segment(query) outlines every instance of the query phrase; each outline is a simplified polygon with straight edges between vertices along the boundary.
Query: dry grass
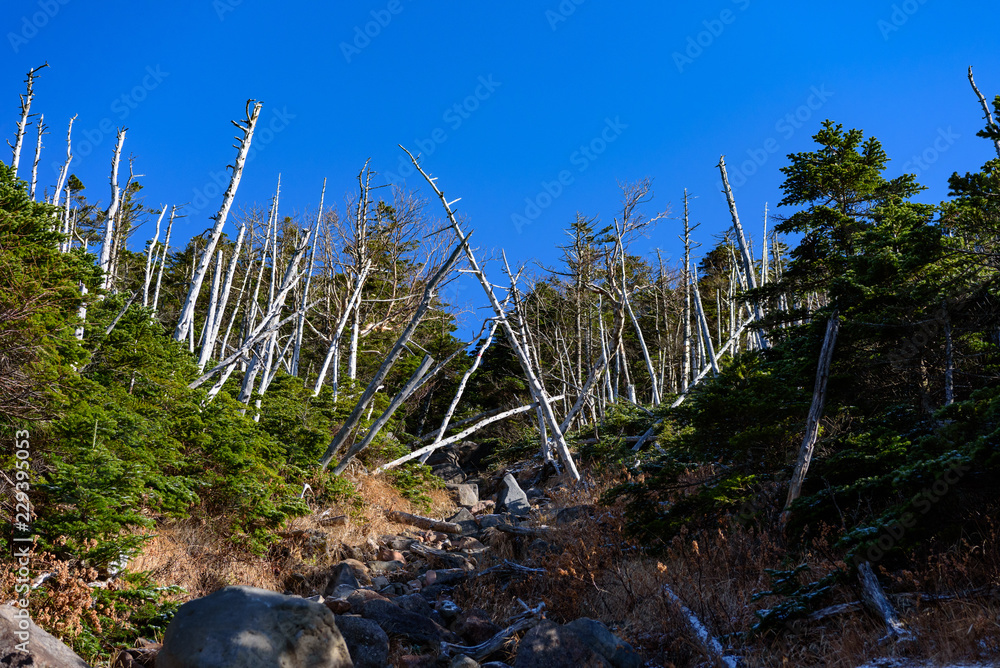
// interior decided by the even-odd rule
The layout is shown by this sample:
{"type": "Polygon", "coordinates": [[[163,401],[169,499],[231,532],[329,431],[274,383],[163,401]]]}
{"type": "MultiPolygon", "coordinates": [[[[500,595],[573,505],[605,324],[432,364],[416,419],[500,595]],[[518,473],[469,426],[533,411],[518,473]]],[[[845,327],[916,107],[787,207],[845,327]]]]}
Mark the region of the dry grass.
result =
{"type": "MultiPolygon", "coordinates": [[[[917,635],[918,641],[904,651],[882,640],[886,631],[881,622],[859,611],[814,622],[801,622],[784,634],[756,637],[748,633],[757,619],[754,613],[776,603],[775,599],[753,601],[754,594],[770,588],[768,569],[788,569],[803,561],[811,566],[810,578],[818,579],[843,566],[822,539],[795,564],[788,561],[785,540],[778,534],[766,533],[734,523],[695,535],[678,536],[658,559],[643,557],[635,545],[622,540],[623,508],[600,506],[595,518],[559,528],[545,540],[551,545],[550,551],[530,547],[531,541],[503,535],[494,541],[493,560],[508,558],[549,571],[545,576],[492,574],[464,586],[455,593],[459,605],[483,607],[500,620],[519,611],[518,597],[530,605],[544,600],[550,618],[561,623],[583,616],[599,619],[632,644],[654,665],[683,667],[704,665],[705,655],[691,637],[681,611],[663,595],[663,586],[670,587],[725,646],[752,668],[823,666],[831,668],[852,668],[875,658],[904,656],[933,662],[980,661],[1000,656],[1000,600],[968,597],[945,602],[920,604],[900,599],[898,606],[905,622],[917,635]]],[[[880,574],[889,594],[906,592],[947,593],[1000,583],[1000,543],[993,538],[977,545],[933,556],[910,570],[880,574]]],[[[555,508],[595,502],[613,482],[605,476],[586,487],[555,492],[555,508]]],[[[858,600],[858,592],[844,586],[837,591],[832,603],[858,600]]],[[[538,519],[551,522],[553,512],[538,519]]]]}

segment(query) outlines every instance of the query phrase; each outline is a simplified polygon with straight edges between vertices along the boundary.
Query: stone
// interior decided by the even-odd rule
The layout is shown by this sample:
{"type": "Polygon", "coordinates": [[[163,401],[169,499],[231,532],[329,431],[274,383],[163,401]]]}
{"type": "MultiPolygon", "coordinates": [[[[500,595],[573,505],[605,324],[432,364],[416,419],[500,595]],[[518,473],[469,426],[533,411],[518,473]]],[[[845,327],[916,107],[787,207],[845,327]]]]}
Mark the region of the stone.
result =
{"type": "Polygon", "coordinates": [[[642,668],[644,663],[642,659],[632,646],[612,633],[604,624],[599,621],[588,618],[581,618],[566,624],[563,628],[571,630],[579,636],[595,651],[609,661],[614,668],[642,668]]]}
{"type": "Polygon", "coordinates": [[[347,599],[351,606],[351,612],[355,614],[360,614],[364,604],[372,600],[390,601],[387,597],[377,592],[365,589],[360,589],[353,592],[347,599]]]}
{"type": "Polygon", "coordinates": [[[452,631],[458,634],[467,644],[471,646],[480,644],[491,638],[502,629],[498,624],[494,623],[490,616],[482,609],[473,608],[460,613],[450,627],[452,631]]]}
{"type": "Polygon", "coordinates": [[[478,554],[488,549],[478,540],[471,536],[462,536],[452,541],[452,548],[458,550],[471,554],[478,554]]]}
{"type": "Polygon", "coordinates": [[[560,509],[556,516],[555,521],[556,525],[570,524],[581,520],[588,519],[597,511],[596,507],[592,505],[578,505],[560,509]]]}
{"type": "Polygon", "coordinates": [[[449,484],[445,486],[452,494],[458,505],[470,509],[476,506],[479,502],[479,494],[478,485],[467,483],[461,484],[449,484]]]}
{"type": "Polygon", "coordinates": [[[469,510],[475,515],[479,515],[492,512],[496,505],[495,501],[489,500],[481,500],[469,510]]]}
{"type": "Polygon", "coordinates": [[[548,620],[542,620],[525,635],[519,643],[513,668],[611,668],[611,664],[602,656],[593,649],[574,631],[559,626],[548,620]]]}
{"type": "Polygon", "coordinates": [[[343,616],[337,615],[336,623],[342,634],[348,649],[355,668],[384,668],[388,665],[389,647],[389,637],[375,621],[355,616],[343,616]]]}
{"type": "Polygon", "coordinates": [[[323,602],[331,611],[338,615],[346,613],[351,610],[351,603],[345,598],[326,598],[323,602]]]}
{"type": "Polygon", "coordinates": [[[479,516],[480,527],[484,529],[498,526],[501,524],[506,523],[504,516],[499,514],[488,514],[479,516]]]}
{"type": "Polygon", "coordinates": [[[479,668],[480,664],[464,654],[459,654],[453,658],[448,668],[479,668]]]}
{"type": "Polygon", "coordinates": [[[450,600],[442,600],[437,605],[437,611],[445,622],[445,623],[450,625],[458,616],[463,611],[457,604],[450,600]]]}
{"type": "Polygon", "coordinates": [[[379,542],[384,546],[392,550],[401,551],[408,550],[414,541],[414,539],[393,535],[384,535],[379,537],[379,542]]]}
{"type": "Polygon", "coordinates": [[[435,646],[444,639],[449,639],[454,636],[428,618],[395,605],[388,601],[372,600],[362,605],[362,614],[364,618],[374,620],[387,634],[403,636],[414,641],[434,644],[435,646]]]}
{"type": "Polygon", "coordinates": [[[9,605],[0,605],[0,666],[15,668],[90,668],[88,664],[57,638],[46,632],[31,621],[27,611],[9,605]],[[23,653],[18,649],[18,645],[27,641],[28,654],[23,653]]]}
{"type": "Polygon", "coordinates": [[[369,569],[371,572],[380,574],[389,573],[399,570],[405,567],[405,563],[402,561],[372,561],[367,564],[369,569]]]}
{"type": "Polygon", "coordinates": [[[504,476],[502,486],[497,498],[497,507],[517,517],[528,517],[531,509],[528,500],[527,496],[518,484],[514,476],[509,473],[504,476]]]}
{"type": "Polygon", "coordinates": [[[467,508],[463,508],[446,521],[458,524],[462,527],[463,534],[469,534],[479,532],[480,526],[475,517],[467,508]]]}
{"type": "Polygon", "coordinates": [[[346,562],[340,562],[332,568],[324,593],[324,597],[342,598],[346,598],[350,592],[344,593],[346,589],[355,590],[360,588],[360,584],[350,564],[346,562]]]}
{"type": "Polygon", "coordinates": [[[378,550],[377,556],[379,561],[397,561],[405,563],[405,559],[401,551],[387,547],[383,547],[378,550]]]}
{"type": "Polygon", "coordinates": [[[208,596],[190,601],[181,606],[166,630],[162,649],[156,659],[157,668],[220,668],[234,666],[257,668],[280,666],[291,668],[337,668],[353,666],[347,646],[335,622],[335,616],[325,605],[252,587],[237,586],[221,589],[208,596]]]}
{"type": "Polygon", "coordinates": [[[446,482],[456,484],[462,483],[466,480],[466,475],[458,465],[451,462],[444,463],[432,466],[432,473],[446,482]]]}
{"type": "Polygon", "coordinates": [[[379,591],[380,594],[390,599],[411,593],[409,587],[404,583],[396,582],[390,584],[379,591]]]}
{"type": "Polygon", "coordinates": [[[379,575],[372,578],[372,587],[378,591],[390,585],[390,581],[385,575],[379,575]]]}
{"type": "Polygon", "coordinates": [[[440,624],[443,620],[440,615],[430,604],[427,599],[418,593],[398,597],[392,601],[401,608],[414,612],[430,619],[436,623],[440,624]]]}
{"type": "Polygon", "coordinates": [[[357,590],[355,587],[347,584],[341,584],[331,588],[327,588],[324,593],[324,598],[345,599],[349,597],[353,592],[357,590]]]}

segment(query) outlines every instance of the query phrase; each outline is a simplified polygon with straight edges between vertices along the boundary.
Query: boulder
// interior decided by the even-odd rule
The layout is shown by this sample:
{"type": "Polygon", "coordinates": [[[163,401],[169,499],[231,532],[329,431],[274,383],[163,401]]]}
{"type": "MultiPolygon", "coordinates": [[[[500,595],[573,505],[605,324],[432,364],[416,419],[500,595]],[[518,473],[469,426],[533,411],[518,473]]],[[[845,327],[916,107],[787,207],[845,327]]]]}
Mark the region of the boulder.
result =
{"type": "Polygon", "coordinates": [[[345,561],[339,563],[332,568],[323,596],[331,598],[346,598],[352,590],[359,589],[361,585],[358,580],[351,565],[345,561]]]}
{"type": "Polygon", "coordinates": [[[571,630],[579,636],[595,651],[606,659],[615,668],[641,668],[644,662],[637,652],[626,642],[612,633],[602,622],[588,618],[580,618],[567,624],[562,628],[571,630]]]}
{"type": "Polygon", "coordinates": [[[480,526],[475,517],[467,508],[463,508],[447,520],[461,526],[463,534],[468,534],[475,533],[479,531],[480,526]]]}
{"type": "Polygon", "coordinates": [[[479,502],[479,494],[478,485],[474,484],[465,483],[463,484],[449,484],[445,487],[451,492],[453,497],[456,501],[457,505],[470,509],[476,506],[479,502]]]}
{"type": "Polygon", "coordinates": [[[556,516],[555,521],[556,525],[570,524],[581,520],[590,518],[598,509],[592,505],[578,505],[560,509],[556,516]]]}
{"type": "Polygon", "coordinates": [[[355,616],[336,616],[336,623],[342,634],[354,664],[355,668],[384,668],[388,666],[389,644],[389,637],[375,621],[355,616]]]}
{"type": "Polygon", "coordinates": [[[480,527],[484,529],[498,526],[507,522],[504,516],[499,514],[486,514],[479,516],[480,527]]]}
{"type": "Polygon", "coordinates": [[[402,561],[372,561],[367,564],[371,572],[381,574],[390,573],[401,569],[405,567],[405,563],[402,561]]]}
{"type": "Polygon", "coordinates": [[[392,602],[405,610],[419,614],[425,617],[433,619],[435,612],[426,598],[419,594],[410,594],[396,597],[392,602]]]}
{"type": "Polygon", "coordinates": [[[450,462],[446,462],[432,466],[432,473],[446,482],[455,484],[462,483],[466,480],[466,475],[457,464],[450,462]]]}
{"type": "Polygon", "coordinates": [[[156,659],[157,668],[221,668],[233,666],[260,668],[279,666],[290,668],[337,668],[353,666],[347,646],[335,622],[335,615],[323,604],[251,587],[225,587],[208,596],[190,601],[181,606],[165,632],[163,647],[156,659]]]}
{"type": "Polygon", "coordinates": [[[591,647],[582,637],[573,631],[547,620],[543,620],[525,635],[519,644],[513,668],[611,668],[611,664],[591,647]]]}
{"type": "Polygon", "coordinates": [[[6,605],[0,605],[0,666],[15,668],[90,668],[86,662],[58,639],[34,624],[22,609],[6,605]],[[19,651],[19,645],[27,649],[27,653],[19,651]],[[27,642],[26,646],[20,644],[27,642]]]}
{"type": "Polygon", "coordinates": [[[453,658],[449,665],[449,668],[479,668],[480,664],[464,654],[459,654],[453,658]]]}
{"type": "Polygon", "coordinates": [[[451,630],[456,633],[470,646],[481,644],[503,629],[497,624],[490,617],[483,609],[473,608],[461,612],[451,626],[451,630]]]}
{"type": "Polygon", "coordinates": [[[360,614],[364,604],[372,600],[380,600],[388,602],[389,598],[377,592],[365,589],[360,589],[353,592],[346,598],[351,607],[352,614],[360,614]]]}
{"type": "Polygon", "coordinates": [[[406,610],[388,601],[372,600],[362,605],[362,616],[376,622],[387,634],[403,636],[411,640],[418,642],[430,643],[436,645],[446,638],[453,638],[451,634],[428,618],[417,613],[406,610]]]}
{"type": "Polygon", "coordinates": [[[530,513],[530,507],[527,496],[521,488],[512,474],[509,473],[504,476],[502,486],[497,498],[497,507],[504,510],[513,515],[519,517],[528,517],[530,513]]]}

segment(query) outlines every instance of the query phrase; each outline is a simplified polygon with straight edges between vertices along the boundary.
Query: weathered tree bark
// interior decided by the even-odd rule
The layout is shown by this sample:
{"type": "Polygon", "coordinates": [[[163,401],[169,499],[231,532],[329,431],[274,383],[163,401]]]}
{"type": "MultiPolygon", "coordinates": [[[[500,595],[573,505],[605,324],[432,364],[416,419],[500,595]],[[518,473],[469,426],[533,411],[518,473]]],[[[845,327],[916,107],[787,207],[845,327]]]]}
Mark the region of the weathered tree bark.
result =
{"type": "Polygon", "coordinates": [[[225,225],[239,185],[250,148],[254,131],[262,106],[260,102],[249,100],[246,107],[246,118],[243,125],[233,120],[232,123],[242,132],[242,137],[237,137],[238,151],[230,182],[224,195],[222,204],[215,218],[215,224],[209,238],[208,244],[195,272],[189,292],[182,308],[174,334],[174,339],[181,342],[188,334],[193,321],[193,316],[200,291],[225,225]],[[249,108],[253,103],[253,110],[249,108]]]}
{"type": "Polygon", "coordinates": [[[326,468],[342,446],[379,388],[382,384],[432,303],[437,287],[456,264],[463,249],[463,244],[458,244],[449,257],[426,283],[422,297],[411,320],[389,352],[349,416],[330,443],[320,462],[322,468],[326,468]]]}
{"type": "Polygon", "coordinates": [[[217,309],[218,305],[222,270],[223,272],[223,252],[220,248],[216,253],[216,260],[209,298],[209,302],[201,338],[201,345],[198,364],[199,371],[203,371],[205,365],[211,355],[212,345],[211,340],[216,318],[222,318],[217,309]]]}
{"type": "Polygon", "coordinates": [[[319,229],[322,222],[326,184],[326,179],[324,179],[313,239],[313,244],[308,263],[300,308],[300,315],[296,323],[295,338],[290,371],[290,375],[298,377],[299,362],[304,332],[308,302],[317,246],[319,241],[319,229]]]}
{"type": "Polygon", "coordinates": [[[38,166],[40,161],[43,139],[46,128],[44,124],[44,114],[39,116],[37,124],[37,139],[32,167],[29,196],[34,200],[37,201],[36,195],[38,166]]]}
{"type": "Polygon", "coordinates": [[[66,161],[60,170],[55,190],[53,193],[52,202],[53,206],[59,206],[62,190],[69,175],[69,167],[73,157],[72,152],[72,130],[73,124],[77,117],[75,114],[69,121],[67,135],[67,157],[66,161]]]}
{"type": "Polygon", "coordinates": [[[154,252],[159,236],[162,221],[165,215],[168,205],[164,205],[160,215],[157,219],[154,236],[150,243],[147,253],[144,276],[142,295],[142,303],[143,307],[149,307],[149,288],[152,280],[153,260],[154,252]]]}
{"type": "Polygon", "coordinates": [[[859,580],[862,588],[862,602],[867,608],[880,617],[887,629],[887,638],[899,642],[910,642],[915,640],[915,634],[904,626],[892,604],[887,599],[868,561],[859,564],[858,569],[859,580]]]}
{"type": "Polygon", "coordinates": [[[667,585],[663,585],[661,589],[666,600],[672,605],[678,608],[682,617],[686,621],[690,634],[715,668],[736,668],[737,662],[734,658],[725,656],[721,645],[718,640],[711,635],[697,617],[667,585]]]}
{"type": "Polygon", "coordinates": [[[169,220],[165,238],[163,251],[160,260],[152,305],[152,313],[155,318],[156,314],[162,281],[167,255],[169,251],[169,243],[176,212],[176,206],[171,206],[171,215],[169,220]]]}
{"type": "MultiPolygon", "coordinates": [[[[221,270],[223,253],[219,249],[216,276],[213,285],[209,308],[209,319],[206,323],[206,336],[199,357],[199,371],[203,370],[208,361],[214,353],[238,263],[246,230],[246,224],[240,228],[235,244],[233,254],[220,289],[218,283],[221,270]]],[[[224,349],[221,354],[225,354],[224,349]]]]}
{"type": "Polygon", "coordinates": [[[26,81],[26,93],[20,96],[21,117],[17,125],[15,144],[13,146],[13,152],[11,164],[15,178],[18,172],[20,157],[34,95],[34,81],[38,71],[48,66],[48,62],[40,66],[29,70],[26,81]]]}
{"type": "MultiPolygon", "coordinates": [[[[724,189],[732,218],[737,240],[744,266],[744,272],[750,289],[756,289],[758,284],[756,279],[753,260],[740,223],[733,192],[729,182],[723,155],[718,164],[723,181],[724,189]]],[[[757,321],[763,320],[763,311],[761,305],[755,301],[753,307],[757,321]]],[[[763,349],[768,348],[768,343],[762,332],[758,334],[759,345],[763,349]]]]}
{"type": "Polygon", "coordinates": [[[521,365],[533,397],[542,407],[544,416],[550,430],[560,456],[567,470],[574,479],[580,481],[580,476],[555,416],[539,380],[531,369],[531,362],[516,333],[508,320],[506,313],[488,281],[454,215],[451,205],[459,200],[448,202],[443,193],[437,186],[435,182],[422,168],[417,160],[411,153],[401,146],[410,158],[415,167],[428,182],[442,203],[452,227],[460,242],[460,248],[464,250],[467,257],[473,274],[477,277],[489,300],[521,365]]]}
{"type": "MultiPolygon", "coordinates": [[[[984,116],[987,126],[996,130],[998,128],[986,99],[980,91],[975,83],[973,76],[973,68],[969,65],[968,72],[968,79],[984,111],[984,116]]],[[[994,139],[994,144],[998,157],[1000,157],[1000,138],[994,139]]]]}
{"type": "Polygon", "coordinates": [[[387,518],[398,523],[405,524],[428,530],[436,531],[444,533],[457,534],[462,534],[462,527],[458,524],[434,519],[394,510],[385,510],[384,512],[387,518]]]}
{"type": "Polygon", "coordinates": [[[703,337],[703,344],[706,348],[706,353],[713,372],[716,376],[719,372],[717,359],[712,342],[709,326],[703,307],[698,286],[698,278],[697,273],[693,273],[691,282],[698,319],[700,324],[703,337]]]}
{"type": "Polygon", "coordinates": [[[798,498],[811,461],[825,402],[827,385],[833,352],[840,324],[838,313],[834,312],[828,321],[825,337],[818,364],[812,403],[807,420],[806,431],[789,487],[789,491],[781,519],[783,524],[788,520],[792,503],[798,498]]]}
{"type": "Polygon", "coordinates": [[[361,268],[356,284],[343,312],[335,330],[331,335],[330,344],[313,391],[313,397],[318,396],[328,371],[332,366],[334,370],[334,384],[336,384],[336,376],[339,363],[339,345],[343,332],[356,304],[360,300],[365,281],[371,268],[370,262],[361,268]]]}
{"type": "Polygon", "coordinates": [[[102,283],[102,289],[106,291],[110,288],[111,280],[111,268],[110,264],[113,241],[114,227],[121,201],[121,192],[118,186],[118,176],[120,157],[127,129],[122,128],[118,130],[116,149],[114,150],[110,182],[112,194],[111,202],[105,214],[106,222],[104,237],[100,253],[99,264],[103,274],[102,283]]]}
{"type": "MultiPolygon", "coordinates": [[[[383,465],[376,469],[375,474],[419,457],[440,448],[462,440],[476,431],[488,425],[515,415],[527,412],[536,409],[537,403],[527,405],[501,412],[486,419],[459,433],[442,440],[436,440],[431,444],[418,449],[398,459],[383,465]]],[[[563,397],[553,397],[553,401],[563,397]]]]}

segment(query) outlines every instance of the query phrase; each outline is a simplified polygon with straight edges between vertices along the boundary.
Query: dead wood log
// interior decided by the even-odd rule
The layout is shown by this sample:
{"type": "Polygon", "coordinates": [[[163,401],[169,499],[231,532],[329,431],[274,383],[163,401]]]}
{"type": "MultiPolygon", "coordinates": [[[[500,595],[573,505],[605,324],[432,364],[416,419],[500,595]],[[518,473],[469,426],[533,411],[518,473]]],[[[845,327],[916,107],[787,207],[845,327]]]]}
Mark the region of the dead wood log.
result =
{"type": "Polygon", "coordinates": [[[899,642],[910,642],[915,640],[915,634],[905,627],[894,607],[887,598],[873,571],[869,562],[863,562],[858,567],[858,575],[862,590],[862,601],[867,609],[878,615],[886,625],[887,631],[886,639],[890,639],[899,642]]]}
{"type": "Polygon", "coordinates": [[[683,602],[667,585],[663,585],[661,591],[668,602],[679,610],[688,627],[690,634],[715,668],[736,668],[737,663],[735,658],[725,656],[721,645],[717,639],[710,634],[706,628],[694,614],[683,602]]]}
{"type": "Polygon", "coordinates": [[[443,533],[458,534],[462,534],[462,527],[458,524],[434,519],[393,510],[385,510],[385,516],[396,522],[409,525],[428,530],[438,531],[443,533]]]}
{"type": "Polygon", "coordinates": [[[442,653],[448,656],[452,655],[463,654],[474,660],[479,661],[502,648],[517,634],[533,627],[540,621],[542,612],[544,608],[544,602],[535,608],[527,611],[518,616],[505,628],[483,643],[473,646],[466,646],[442,642],[441,647],[442,653]]]}

